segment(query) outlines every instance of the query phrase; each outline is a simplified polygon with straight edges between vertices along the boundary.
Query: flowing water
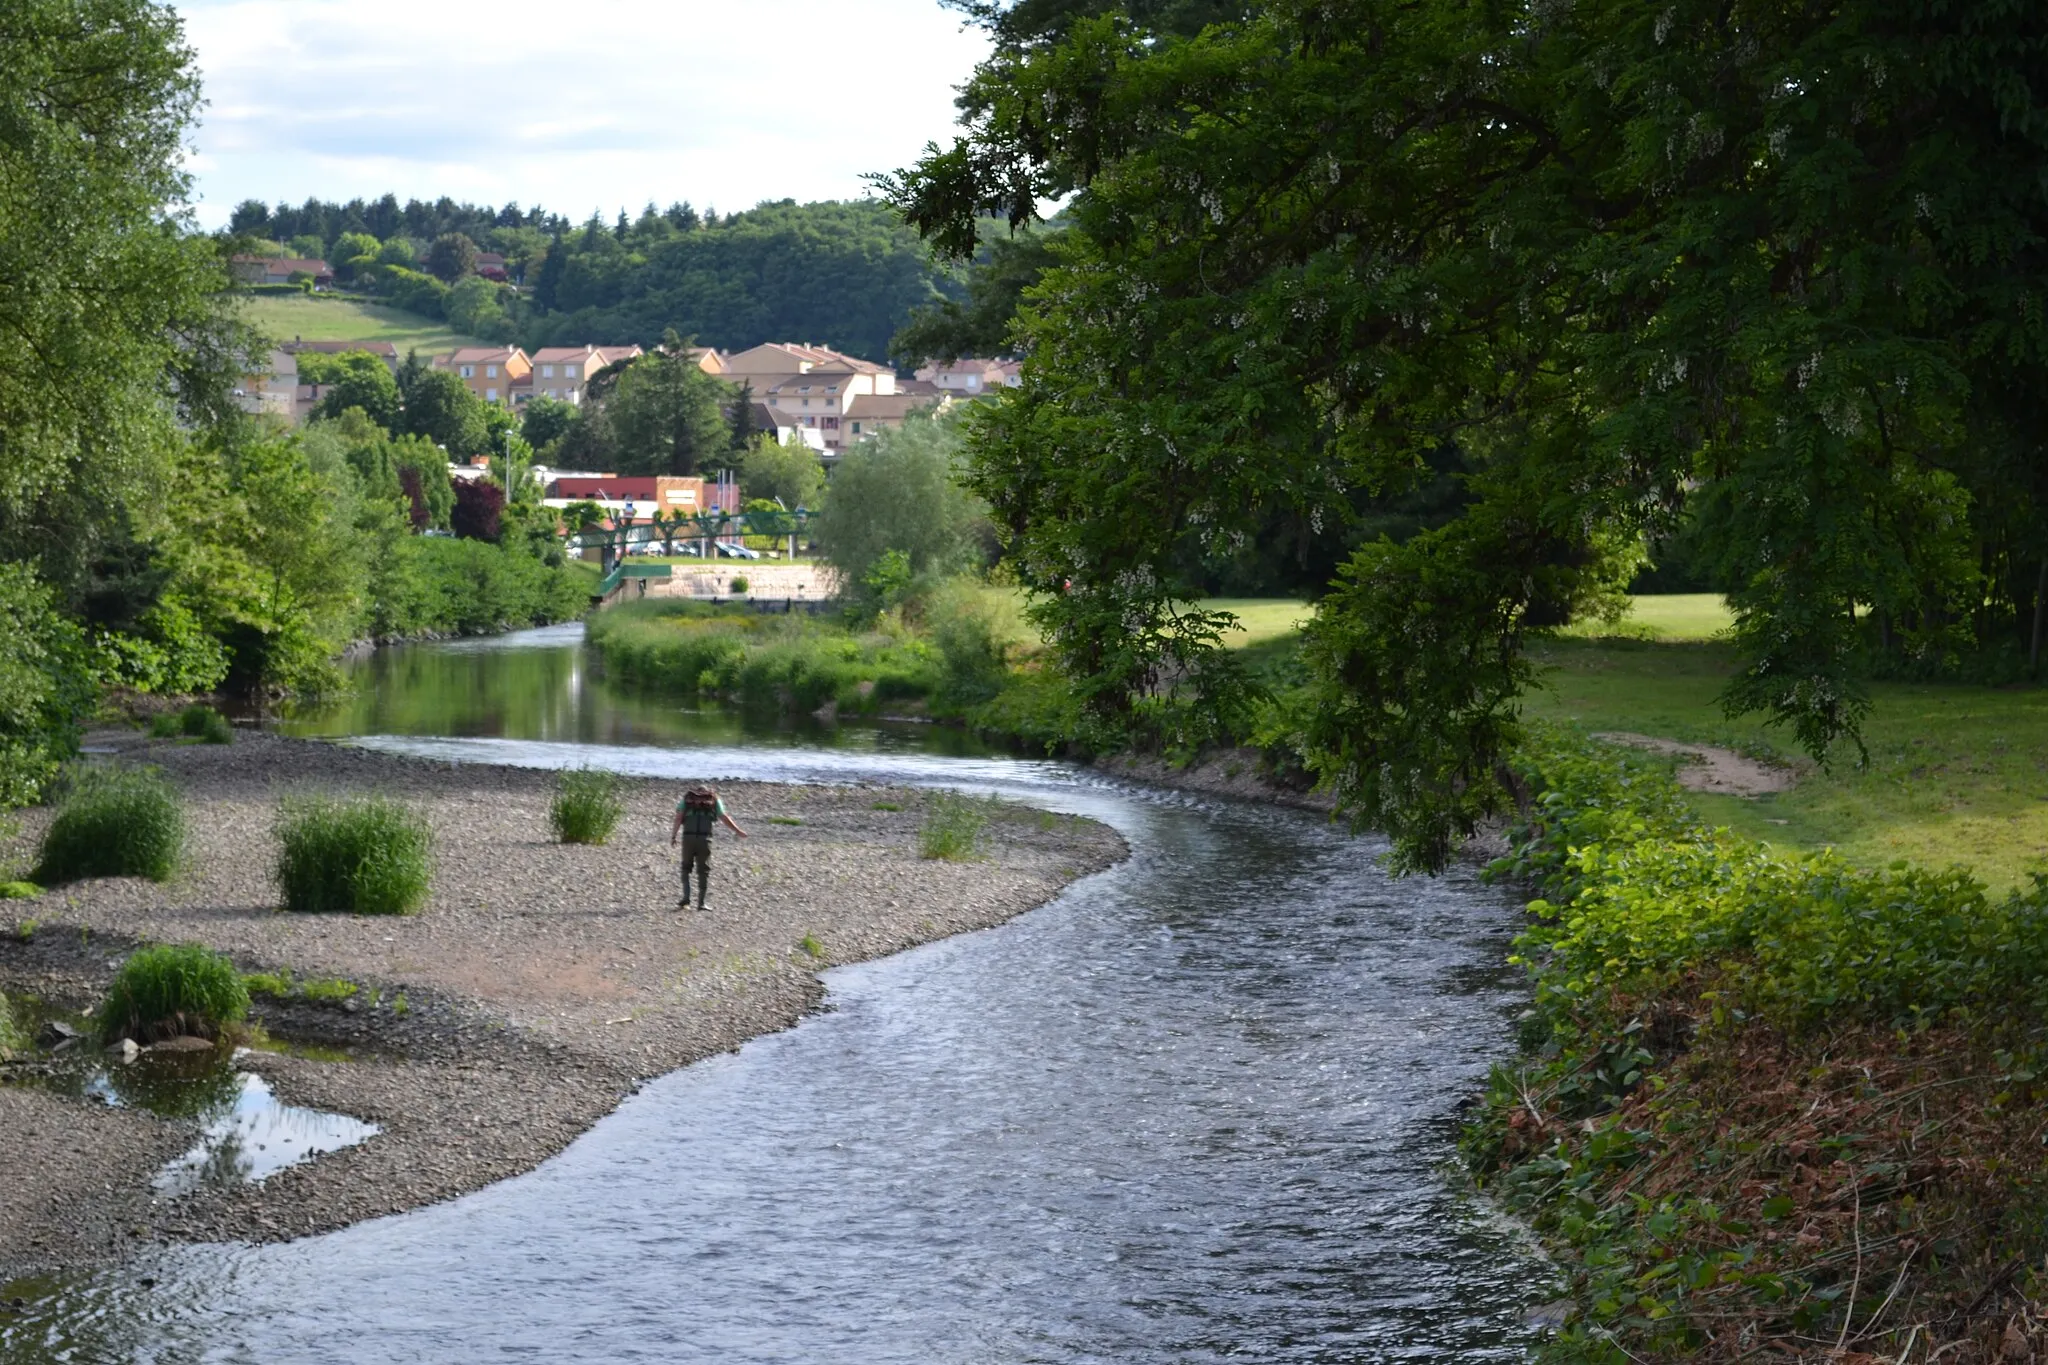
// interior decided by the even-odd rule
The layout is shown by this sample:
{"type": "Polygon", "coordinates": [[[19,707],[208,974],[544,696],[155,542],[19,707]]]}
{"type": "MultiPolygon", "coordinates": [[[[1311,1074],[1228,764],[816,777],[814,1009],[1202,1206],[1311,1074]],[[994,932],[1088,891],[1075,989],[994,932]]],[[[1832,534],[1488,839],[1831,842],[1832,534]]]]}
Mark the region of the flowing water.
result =
{"type": "Polygon", "coordinates": [[[1296,811],[1129,788],[1064,765],[993,756],[933,727],[789,730],[616,693],[590,672],[573,629],[391,651],[364,665],[370,684],[353,707],[296,727],[449,758],[740,778],[941,782],[1092,816],[1120,829],[1133,856],[1011,924],[826,974],[831,1008],[794,1029],[650,1083],[572,1147],[534,1172],[447,1204],[280,1246],[182,1248],[98,1277],[0,1291],[29,1301],[0,1320],[0,1360],[883,1362],[1477,1361],[1519,1359],[1529,1337],[1520,1316],[1548,1279],[1523,1244],[1458,1188],[1451,1166],[1456,1104],[1508,1047],[1517,984],[1500,964],[1515,920],[1510,898],[1464,874],[1393,882],[1372,864],[1375,848],[1296,811]]]}

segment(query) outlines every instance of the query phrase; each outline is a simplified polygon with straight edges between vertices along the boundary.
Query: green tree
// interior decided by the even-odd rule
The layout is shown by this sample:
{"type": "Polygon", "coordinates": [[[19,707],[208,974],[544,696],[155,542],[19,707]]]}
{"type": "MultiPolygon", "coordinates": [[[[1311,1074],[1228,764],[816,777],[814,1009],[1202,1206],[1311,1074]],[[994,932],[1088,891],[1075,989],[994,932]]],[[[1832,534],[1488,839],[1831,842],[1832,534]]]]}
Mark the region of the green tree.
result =
{"type": "MultiPolygon", "coordinates": [[[[1017,325],[1035,360],[1025,383],[976,426],[975,481],[1008,529],[1040,621],[1098,715],[1128,714],[1165,657],[1194,677],[1215,653],[1214,616],[1190,609],[1189,550],[1222,551],[1284,509],[1339,539],[1365,504],[1412,487],[1450,449],[1468,497],[1446,523],[1355,549],[1308,632],[1313,701],[1289,739],[1355,819],[1390,829],[1408,865],[1439,866],[1459,836],[1515,798],[1500,760],[1515,741],[1528,638],[1603,605],[1685,506],[1697,507],[1736,608],[1743,665],[1724,701],[1782,722],[1817,756],[1856,734],[1872,654],[1935,670],[2024,627],[2042,558],[2039,405],[2048,333],[2014,324],[2048,306],[2040,162],[2048,136],[2048,13],[2016,2],[1964,7],[1860,0],[1824,7],[1593,4],[1533,9],[1343,0],[1333,7],[1267,6],[1197,32],[1077,9],[1030,37],[1004,37],[961,98],[969,135],[889,187],[900,208],[942,250],[972,252],[983,213],[1027,223],[1039,200],[1071,194],[1070,223],[1017,325]]],[[[1023,6],[986,15],[1001,36],[1023,6]]]]}
{"type": "Polygon", "coordinates": [[[615,447],[616,468],[622,473],[690,475],[723,465],[730,455],[730,430],[722,410],[727,391],[720,382],[703,372],[688,353],[691,348],[671,331],[661,347],[634,360],[602,401],[615,447]]]}
{"type": "Polygon", "coordinates": [[[226,525],[226,547],[241,561],[227,606],[234,620],[225,633],[234,661],[229,681],[245,690],[316,690],[332,676],[331,660],[351,638],[365,575],[364,545],[352,532],[356,500],[345,481],[345,468],[315,469],[306,447],[294,439],[262,439],[231,453],[228,464],[233,513],[226,525]]]}
{"type": "Polygon", "coordinates": [[[478,250],[473,240],[460,232],[449,232],[435,239],[428,253],[427,264],[430,273],[445,283],[452,284],[471,275],[474,271],[478,250]]]}
{"type": "Polygon", "coordinates": [[[406,431],[441,446],[452,460],[461,461],[489,452],[489,432],[484,403],[468,390],[459,377],[449,372],[429,370],[418,374],[404,394],[403,424],[406,431]]]}
{"type": "Polygon", "coordinates": [[[395,237],[382,243],[377,252],[377,260],[379,264],[410,268],[415,265],[417,259],[412,243],[404,238],[395,237]]]}
{"type": "Polygon", "coordinates": [[[965,299],[943,298],[917,310],[891,340],[890,353],[901,366],[914,369],[934,360],[950,363],[966,356],[992,357],[1014,353],[1019,345],[1011,330],[1025,290],[1035,285],[1054,261],[1053,242],[1057,233],[1031,228],[1008,234],[1001,224],[989,224],[982,229],[983,242],[965,275],[965,299]]]}
{"type": "Polygon", "coordinates": [[[148,522],[153,499],[190,428],[203,429],[235,419],[229,392],[255,352],[254,338],[236,320],[217,243],[180,230],[188,184],[181,157],[199,98],[198,77],[173,7],[139,0],[20,0],[0,27],[0,275],[0,326],[19,362],[0,367],[0,561],[35,561],[40,577],[70,603],[102,538],[113,533],[126,505],[148,522]]]}
{"type": "Polygon", "coordinates": [[[540,395],[529,400],[521,414],[521,433],[528,444],[536,451],[544,451],[567,432],[577,419],[579,408],[574,404],[540,395]]]}
{"type": "Polygon", "coordinates": [[[798,442],[786,446],[777,443],[772,436],[758,436],[743,455],[740,472],[743,494],[750,499],[779,500],[783,507],[792,511],[801,507],[814,511],[819,509],[826,487],[826,477],[821,461],[811,448],[798,442]]]}
{"type": "Polygon", "coordinates": [[[387,364],[381,358],[366,352],[343,352],[330,357],[323,357],[315,372],[323,375],[322,381],[329,386],[314,409],[317,417],[335,418],[351,410],[359,410],[386,432],[398,429],[401,423],[404,403],[398,384],[387,364]]]}
{"type": "Polygon", "coordinates": [[[332,249],[330,263],[338,281],[346,283],[354,280],[358,271],[378,264],[381,245],[374,236],[366,233],[350,232],[341,234],[332,249]]]}
{"type": "Polygon", "coordinates": [[[501,296],[510,294],[506,287],[473,274],[452,285],[442,304],[448,322],[456,331],[485,340],[498,341],[509,340],[513,332],[513,324],[501,301],[501,296]]]}
{"type": "Polygon", "coordinates": [[[985,554],[986,507],[957,478],[962,442],[957,423],[915,414],[899,428],[885,431],[847,451],[833,475],[829,498],[812,527],[823,555],[837,572],[845,595],[869,611],[887,607],[869,580],[878,564],[892,551],[904,556],[911,577],[924,585],[974,566],[985,554]]]}

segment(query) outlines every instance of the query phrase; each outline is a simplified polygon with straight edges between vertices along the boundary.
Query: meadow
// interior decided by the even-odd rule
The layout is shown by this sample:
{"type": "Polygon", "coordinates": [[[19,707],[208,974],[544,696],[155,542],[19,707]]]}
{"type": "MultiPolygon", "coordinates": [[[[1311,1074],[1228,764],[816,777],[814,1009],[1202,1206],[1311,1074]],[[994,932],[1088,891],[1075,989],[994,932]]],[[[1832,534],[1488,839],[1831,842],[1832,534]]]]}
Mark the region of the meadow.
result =
{"type": "Polygon", "coordinates": [[[359,300],[330,296],[300,295],[253,296],[244,303],[244,318],[273,340],[392,342],[402,358],[406,351],[416,349],[423,359],[462,347],[488,344],[412,313],[359,300]]]}

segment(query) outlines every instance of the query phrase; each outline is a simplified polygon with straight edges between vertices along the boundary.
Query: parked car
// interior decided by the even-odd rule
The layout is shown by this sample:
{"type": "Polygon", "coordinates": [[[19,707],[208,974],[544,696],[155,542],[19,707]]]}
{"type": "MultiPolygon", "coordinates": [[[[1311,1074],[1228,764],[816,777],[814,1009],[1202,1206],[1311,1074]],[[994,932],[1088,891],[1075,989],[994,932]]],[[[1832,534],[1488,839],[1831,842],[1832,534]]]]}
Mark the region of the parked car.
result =
{"type": "Polygon", "coordinates": [[[728,543],[721,541],[716,543],[719,553],[727,557],[734,557],[746,559],[758,559],[762,557],[760,552],[749,548],[741,544],[728,543]]]}

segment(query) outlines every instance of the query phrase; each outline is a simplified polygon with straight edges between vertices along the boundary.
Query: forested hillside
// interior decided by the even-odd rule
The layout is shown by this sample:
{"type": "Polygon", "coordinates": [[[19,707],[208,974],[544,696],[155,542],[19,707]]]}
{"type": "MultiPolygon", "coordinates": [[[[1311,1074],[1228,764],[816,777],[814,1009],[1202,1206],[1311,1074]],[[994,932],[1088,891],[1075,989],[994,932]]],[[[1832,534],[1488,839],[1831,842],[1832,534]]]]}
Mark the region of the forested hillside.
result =
{"type": "Polygon", "coordinates": [[[244,249],[285,251],[329,260],[341,284],[481,336],[528,346],[590,342],[655,344],[670,330],[722,348],[743,348],[768,340],[803,340],[879,358],[912,311],[941,297],[950,280],[891,210],[878,202],[770,203],[722,217],[681,203],[604,223],[594,215],[580,226],[542,209],[492,208],[450,202],[398,204],[389,194],[380,200],[268,207],[252,201],[237,208],[228,231],[244,249]],[[469,274],[479,250],[504,255],[509,284],[494,283],[469,274]]]}

